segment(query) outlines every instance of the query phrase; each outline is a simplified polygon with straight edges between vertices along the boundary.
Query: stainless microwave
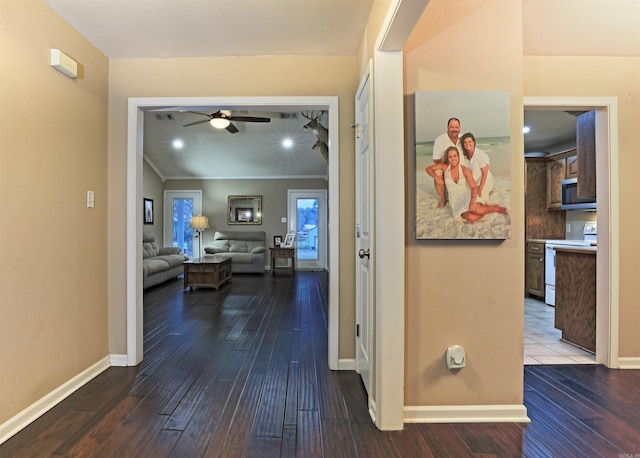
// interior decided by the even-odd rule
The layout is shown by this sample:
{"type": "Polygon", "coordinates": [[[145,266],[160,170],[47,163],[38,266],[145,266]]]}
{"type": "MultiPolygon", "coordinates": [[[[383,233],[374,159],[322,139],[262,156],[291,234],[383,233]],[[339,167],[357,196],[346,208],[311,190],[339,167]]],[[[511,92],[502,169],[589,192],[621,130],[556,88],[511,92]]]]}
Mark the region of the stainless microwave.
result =
{"type": "Polygon", "coordinates": [[[569,179],[561,180],[561,209],[566,210],[582,210],[597,209],[596,197],[592,197],[588,198],[578,197],[577,189],[578,183],[577,178],[573,178],[569,179]]]}

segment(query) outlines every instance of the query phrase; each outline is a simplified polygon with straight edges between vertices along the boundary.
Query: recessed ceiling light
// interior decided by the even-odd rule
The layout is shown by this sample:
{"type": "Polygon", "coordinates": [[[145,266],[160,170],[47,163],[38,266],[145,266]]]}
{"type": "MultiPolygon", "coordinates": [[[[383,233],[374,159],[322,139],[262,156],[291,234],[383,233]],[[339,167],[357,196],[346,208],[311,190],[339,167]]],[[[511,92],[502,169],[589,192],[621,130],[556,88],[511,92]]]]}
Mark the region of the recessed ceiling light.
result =
{"type": "Polygon", "coordinates": [[[522,130],[523,134],[528,134],[530,131],[530,127],[528,126],[523,126],[522,130]]]}
{"type": "Polygon", "coordinates": [[[172,143],[173,148],[178,150],[183,148],[184,147],[184,143],[181,139],[177,138],[179,139],[174,139],[172,143]]]}
{"type": "Polygon", "coordinates": [[[291,148],[293,146],[293,142],[292,139],[287,137],[288,138],[283,139],[282,144],[283,147],[287,149],[291,148]]]}

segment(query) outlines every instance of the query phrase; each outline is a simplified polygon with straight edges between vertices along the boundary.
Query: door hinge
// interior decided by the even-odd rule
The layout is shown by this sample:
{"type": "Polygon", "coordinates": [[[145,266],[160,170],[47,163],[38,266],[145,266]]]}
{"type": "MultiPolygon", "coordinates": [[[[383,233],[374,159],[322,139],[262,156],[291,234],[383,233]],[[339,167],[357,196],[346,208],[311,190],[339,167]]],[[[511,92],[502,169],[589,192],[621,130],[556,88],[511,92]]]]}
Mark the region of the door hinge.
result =
{"type": "Polygon", "coordinates": [[[356,337],[359,337],[360,335],[360,326],[358,323],[356,326],[356,337]]]}

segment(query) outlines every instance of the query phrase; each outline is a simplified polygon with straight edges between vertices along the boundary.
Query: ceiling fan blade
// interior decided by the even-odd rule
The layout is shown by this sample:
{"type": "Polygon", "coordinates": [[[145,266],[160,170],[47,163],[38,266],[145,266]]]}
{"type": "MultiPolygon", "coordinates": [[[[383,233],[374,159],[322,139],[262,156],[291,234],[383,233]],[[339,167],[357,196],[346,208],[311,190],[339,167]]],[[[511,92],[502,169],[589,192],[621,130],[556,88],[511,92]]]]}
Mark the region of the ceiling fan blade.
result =
{"type": "Polygon", "coordinates": [[[230,123],[226,128],[227,131],[233,134],[238,132],[238,130],[236,126],[234,124],[230,123]]]}
{"type": "Polygon", "coordinates": [[[187,110],[186,112],[200,115],[208,117],[210,119],[219,112],[218,112],[211,114],[210,114],[194,111],[187,110]]]}
{"type": "Polygon", "coordinates": [[[298,115],[297,112],[290,113],[284,112],[265,111],[247,110],[240,110],[235,112],[236,113],[249,116],[258,117],[262,117],[274,119],[297,119],[298,115]]]}
{"type": "Polygon", "coordinates": [[[267,123],[271,121],[271,119],[269,118],[260,117],[244,116],[232,116],[228,117],[228,119],[233,121],[250,122],[256,122],[267,123]]]}
{"type": "Polygon", "coordinates": [[[207,119],[206,120],[202,120],[193,122],[183,125],[183,127],[186,127],[195,125],[209,122],[211,120],[207,119]]]}

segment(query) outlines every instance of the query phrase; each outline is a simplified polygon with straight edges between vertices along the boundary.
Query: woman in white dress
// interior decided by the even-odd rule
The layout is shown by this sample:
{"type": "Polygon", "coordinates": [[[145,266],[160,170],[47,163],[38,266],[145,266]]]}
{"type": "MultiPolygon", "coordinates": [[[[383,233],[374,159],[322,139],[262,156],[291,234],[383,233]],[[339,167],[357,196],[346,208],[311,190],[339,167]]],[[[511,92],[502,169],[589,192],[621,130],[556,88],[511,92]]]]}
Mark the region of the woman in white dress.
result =
{"type": "Polygon", "coordinates": [[[478,194],[477,201],[481,203],[486,203],[494,186],[493,177],[489,169],[490,163],[490,157],[483,151],[476,147],[476,141],[473,133],[465,133],[460,140],[463,152],[469,164],[473,178],[478,188],[478,194]]]}
{"type": "Polygon", "coordinates": [[[436,171],[441,170],[444,174],[444,179],[449,201],[453,216],[457,219],[461,218],[471,222],[477,221],[485,215],[492,212],[505,213],[509,213],[506,208],[496,204],[485,204],[477,202],[478,190],[476,183],[469,168],[460,163],[459,153],[456,147],[449,147],[445,152],[442,163],[432,165],[426,168],[426,172],[432,177],[436,176],[436,171]]]}

